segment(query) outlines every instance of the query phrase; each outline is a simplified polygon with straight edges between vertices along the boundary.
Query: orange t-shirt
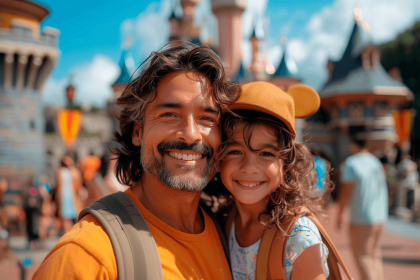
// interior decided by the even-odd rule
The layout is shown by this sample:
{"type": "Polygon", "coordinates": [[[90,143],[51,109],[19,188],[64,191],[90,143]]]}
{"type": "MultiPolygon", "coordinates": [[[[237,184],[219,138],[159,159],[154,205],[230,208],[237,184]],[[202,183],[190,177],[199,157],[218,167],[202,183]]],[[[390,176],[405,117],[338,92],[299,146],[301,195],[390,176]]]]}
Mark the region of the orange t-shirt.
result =
{"type": "MultiPolygon", "coordinates": [[[[203,211],[205,227],[204,232],[197,234],[188,234],[174,229],[160,220],[147,210],[134,195],[130,188],[126,192],[135,203],[146,220],[156,242],[162,266],[164,279],[232,279],[230,269],[220,240],[214,224],[210,217],[203,211]]],[[[62,237],[49,253],[34,275],[32,279],[78,279],[82,280],[101,279],[118,279],[116,260],[111,242],[106,232],[100,223],[91,215],[87,215],[62,237]]]]}

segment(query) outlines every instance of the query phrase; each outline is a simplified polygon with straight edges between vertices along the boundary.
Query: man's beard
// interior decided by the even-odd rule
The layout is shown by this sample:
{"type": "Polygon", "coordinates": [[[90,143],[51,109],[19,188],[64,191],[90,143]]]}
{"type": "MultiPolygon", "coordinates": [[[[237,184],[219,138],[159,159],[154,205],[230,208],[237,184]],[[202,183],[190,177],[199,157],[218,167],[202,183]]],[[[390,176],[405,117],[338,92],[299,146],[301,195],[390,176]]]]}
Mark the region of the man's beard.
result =
{"type": "Polygon", "coordinates": [[[141,144],[141,163],[144,170],[148,173],[159,178],[160,182],[172,189],[175,190],[194,192],[200,191],[204,189],[208,183],[210,173],[216,173],[219,164],[214,159],[214,152],[213,148],[207,145],[197,144],[191,144],[191,145],[180,142],[163,142],[158,145],[157,149],[161,156],[160,160],[155,157],[153,151],[146,149],[144,143],[141,144]],[[188,150],[196,152],[203,153],[206,157],[207,164],[202,173],[198,177],[192,178],[190,173],[197,167],[177,166],[187,172],[185,174],[177,175],[172,174],[172,172],[165,167],[165,161],[164,156],[166,150],[188,150]]]}

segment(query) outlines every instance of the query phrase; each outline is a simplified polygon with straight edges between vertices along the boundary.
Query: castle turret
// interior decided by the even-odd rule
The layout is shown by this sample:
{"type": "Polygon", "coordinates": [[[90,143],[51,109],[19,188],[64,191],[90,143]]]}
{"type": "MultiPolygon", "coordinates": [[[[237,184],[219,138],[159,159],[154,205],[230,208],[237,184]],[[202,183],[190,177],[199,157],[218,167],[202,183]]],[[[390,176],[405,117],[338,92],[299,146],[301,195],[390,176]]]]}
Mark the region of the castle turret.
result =
{"type": "Polygon", "coordinates": [[[57,42],[59,31],[49,27],[44,27],[40,34],[40,23],[50,13],[45,7],[29,1],[19,0],[2,0],[0,4],[0,117],[0,176],[23,176],[31,174],[36,176],[44,171],[44,134],[45,126],[43,116],[43,109],[41,101],[41,94],[46,81],[54,67],[59,55],[57,47],[57,42]]]}
{"type": "Polygon", "coordinates": [[[128,68],[127,63],[128,51],[124,49],[121,55],[119,64],[120,68],[120,74],[116,80],[113,84],[112,87],[114,91],[115,98],[119,98],[130,80],[131,76],[130,72],[128,68]]]}
{"type": "Polygon", "coordinates": [[[259,36],[257,36],[255,26],[254,26],[252,35],[251,35],[250,39],[252,50],[252,60],[250,66],[250,71],[256,80],[263,80],[266,73],[265,74],[265,69],[264,64],[261,58],[260,47],[260,41],[263,39],[259,36]]]}
{"type": "Polygon", "coordinates": [[[276,85],[283,90],[287,90],[288,88],[301,82],[301,80],[294,75],[287,64],[286,59],[286,39],[282,37],[283,52],[282,58],[276,70],[272,76],[270,78],[270,82],[276,85]]]}
{"type": "Polygon", "coordinates": [[[171,27],[171,31],[169,41],[171,45],[171,47],[174,47],[173,42],[179,40],[181,35],[182,25],[182,18],[177,17],[175,13],[175,9],[173,7],[171,15],[169,18],[169,22],[171,27]]]}
{"type": "Polygon", "coordinates": [[[183,17],[183,21],[182,23],[183,25],[181,33],[181,38],[186,39],[184,40],[192,39],[190,38],[194,30],[193,21],[193,14],[195,7],[200,1],[201,0],[181,0],[180,3],[182,7],[184,15],[183,17]]]}
{"type": "Polygon", "coordinates": [[[211,0],[213,13],[217,16],[218,20],[219,38],[218,54],[220,55],[225,65],[226,70],[231,76],[235,76],[239,69],[242,58],[241,43],[242,45],[242,29],[241,16],[246,6],[246,0],[211,0]]]}

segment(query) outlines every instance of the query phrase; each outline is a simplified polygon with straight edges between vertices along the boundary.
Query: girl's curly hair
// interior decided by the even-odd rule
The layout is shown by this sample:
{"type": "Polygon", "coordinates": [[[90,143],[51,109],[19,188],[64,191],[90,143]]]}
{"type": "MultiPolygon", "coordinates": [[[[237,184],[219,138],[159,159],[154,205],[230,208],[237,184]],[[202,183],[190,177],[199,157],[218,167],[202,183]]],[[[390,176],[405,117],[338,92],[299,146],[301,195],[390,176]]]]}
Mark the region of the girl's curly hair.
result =
{"type": "Polygon", "coordinates": [[[243,132],[244,142],[251,151],[255,152],[259,151],[252,148],[250,144],[251,139],[254,129],[259,125],[264,125],[273,128],[277,132],[277,136],[279,147],[277,151],[277,155],[282,161],[284,171],[282,183],[275,191],[270,194],[270,200],[265,211],[259,215],[259,221],[265,226],[269,228],[275,224],[279,230],[284,231],[280,225],[299,215],[302,207],[305,207],[315,214],[324,214],[327,198],[333,187],[329,174],[331,170],[329,163],[327,163],[326,174],[324,185],[325,190],[320,194],[315,187],[317,180],[315,173],[313,156],[307,147],[295,141],[293,136],[282,121],[268,114],[250,110],[233,110],[234,114],[226,113],[223,117],[223,142],[219,149],[218,158],[222,159],[226,154],[235,130],[239,125],[243,125],[243,132]]]}

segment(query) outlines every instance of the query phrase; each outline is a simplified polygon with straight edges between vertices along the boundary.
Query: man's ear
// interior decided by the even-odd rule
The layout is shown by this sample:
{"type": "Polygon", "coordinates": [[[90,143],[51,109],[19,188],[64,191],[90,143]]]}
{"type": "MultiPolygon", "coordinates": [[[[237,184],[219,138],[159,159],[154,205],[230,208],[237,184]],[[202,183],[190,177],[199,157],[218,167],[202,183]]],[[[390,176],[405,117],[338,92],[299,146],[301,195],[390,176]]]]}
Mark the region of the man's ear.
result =
{"type": "Polygon", "coordinates": [[[134,123],[133,131],[132,136],[132,143],[136,146],[140,146],[141,144],[142,127],[137,123],[134,123]]]}

